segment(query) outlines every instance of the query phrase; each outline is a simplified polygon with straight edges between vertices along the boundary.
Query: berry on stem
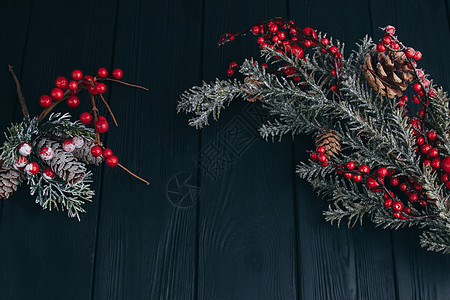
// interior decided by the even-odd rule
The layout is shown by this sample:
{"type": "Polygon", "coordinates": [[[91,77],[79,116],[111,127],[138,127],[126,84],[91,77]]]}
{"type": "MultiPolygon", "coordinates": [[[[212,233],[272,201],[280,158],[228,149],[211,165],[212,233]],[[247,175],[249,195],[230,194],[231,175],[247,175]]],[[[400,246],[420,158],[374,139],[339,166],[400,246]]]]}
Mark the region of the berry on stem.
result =
{"type": "Polygon", "coordinates": [[[72,70],[71,76],[73,80],[77,81],[82,79],[83,77],[83,73],[79,70],[74,70],[73,72],[72,70]]]}
{"type": "Polygon", "coordinates": [[[104,68],[99,68],[97,72],[98,77],[102,78],[106,78],[108,73],[106,69],[104,68]]]}
{"type": "Polygon", "coordinates": [[[366,165],[361,165],[358,169],[358,171],[364,174],[368,174],[369,172],[369,167],[366,165]]]}
{"type": "Polygon", "coordinates": [[[92,115],[90,113],[86,112],[85,112],[80,115],[80,120],[83,124],[87,125],[91,123],[93,119],[92,115]]]}
{"type": "Polygon", "coordinates": [[[106,158],[106,162],[109,167],[116,167],[118,164],[118,158],[115,156],[111,155],[106,158]]]}
{"type": "Polygon", "coordinates": [[[51,169],[47,167],[43,171],[43,177],[48,180],[49,180],[53,179],[56,175],[51,169]]]}
{"type": "Polygon", "coordinates": [[[68,88],[73,91],[78,89],[78,83],[77,81],[73,81],[73,80],[68,83],[68,88]]]}
{"type": "Polygon", "coordinates": [[[50,96],[46,95],[42,95],[39,99],[39,103],[41,107],[46,108],[50,106],[51,106],[52,102],[52,98],[50,96]]]}
{"type": "Polygon", "coordinates": [[[109,126],[108,122],[105,120],[98,120],[95,125],[95,127],[96,131],[100,133],[104,133],[108,130],[109,126]]]}
{"type": "Polygon", "coordinates": [[[116,79],[121,79],[123,77],[123,73],[121,69],[115,69],[114,71],[113,69],[112,76],[116,79]]]}
{"type": "Polygon", "coordinates": [[[80,101],[78,97],[76,96],[70,96],[67,100],[67,105],[71,108],[76,108],[80,105],[80,101]]]}
{"type": "Polygon", "coordinates": [[[55,99],[56,100],[60,100],[62,99],[64,95],[63,91],[59,88],[55,88],[53,89],[52,89],[50,94],[51,98],[55,99]]]}
{"type": "Polygon", "coordinates": [[[35,162],[29,162],[25,167],[25,172],[29,175],[36,175],[39,171],[39,165],[35,162]]]}
{"type": "Polygon", "coordinates": [[[111,149],[109,148],[104,148],[102,154],[104,158],[106,158],[113,155],[113,153],[111,149]]]}
{"type": "Polygon", "coordinates": [[[91,153],[94,157],[98,157],[98,156],[102,155],[102,148],[100,146],[96,145],[97,146],[93,146],[91,149],[91,153]]]}
{"type": "Polygon", "coordinates": [[[66,89],[68,86],[68,81],[65,77],[61,76],[59,77],[55,80],[55,83],[56,87],[63,89],[66,89]]]}
{"type": "Polygon", "coordinates": [[[95,86],[98,93],[103,94],[105,91],[106,93],[106,85],[104,83],[100,82],[101,83],[97,83],[96,86],[95,86]]]}

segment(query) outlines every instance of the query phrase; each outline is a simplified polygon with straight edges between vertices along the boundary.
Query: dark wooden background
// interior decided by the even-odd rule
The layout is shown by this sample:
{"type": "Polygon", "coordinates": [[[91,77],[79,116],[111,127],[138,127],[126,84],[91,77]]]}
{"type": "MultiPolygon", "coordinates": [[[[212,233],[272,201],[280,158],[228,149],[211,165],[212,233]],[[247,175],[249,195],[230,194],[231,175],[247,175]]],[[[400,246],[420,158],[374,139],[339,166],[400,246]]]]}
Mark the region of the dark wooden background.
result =
{"type": "MultiPolygon", "coordinates": [[[[305,150],[313,146],[310,138],[300,136],[293,142],[287,137],[280,143],[268,143],[257,137],[256,124],[263,113],[238,100],[222,115],[221,120],[199,132],[187,126],[188,116],[175,114],[179,93],[205,79],[224,78],[228,63],[259,54],[251,36],[217,49],[216,42],[223,32],[241,30],[254,23],[277,16],[293,19],[300,27],[311,26],[347,43],[347,53],[366,34],[380,38],[379,26],[395,25],[402,40],[423,52],[422,66],[448,91],[450,84],[450,60],[449,3],[445,1],[248,1],[234,0],[212,1],[147,1],[104,0],[92,1],[18,1],[3,1],[0,11],[0,70],[1,96],[0,123],[2,132],[12,122],[22,119],[13,82],[7,70],[8,63],[16,67],[31,114],[39,114],[38,97],[51,89],[55,78],[77,68],[92,74],[100,67],[124,69],[126,81],[142,84],[150,88],[150,93],[114,84],[108,91],[108,98],[120,125],[106,133],[106,141],[122,163],[152,181],[148,187],[116,168],[101,167],[95,170],[95,201],[86,205],[88,213],[82,216],[82,222],[67,218],[65,213],[42,211],[24,187],[10,199],[0,202],[0,299],[450,299],[450,256],[428,252],[418,246],[418,230],[385,231],[366,223],[365,227],[338,228],[325,222],[322,213],[328,203],[315,195],[307,184],[295,177],[295,163],[306,158],[305,150]]],[[[78,117],[83,107],[72,112],[78,117]]]]}

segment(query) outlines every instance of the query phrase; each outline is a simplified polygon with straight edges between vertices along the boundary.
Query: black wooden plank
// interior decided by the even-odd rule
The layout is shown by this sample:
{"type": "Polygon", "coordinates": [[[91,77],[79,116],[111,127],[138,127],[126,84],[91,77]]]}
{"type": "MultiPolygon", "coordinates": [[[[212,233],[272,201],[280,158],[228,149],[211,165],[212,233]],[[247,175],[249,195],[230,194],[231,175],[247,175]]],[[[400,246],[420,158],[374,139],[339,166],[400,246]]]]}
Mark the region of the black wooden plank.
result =
{"type": "MultiPolygon", "coordinates": [[[[298,180],[297,185],[299,248],[300,289],[302,298],[309,299],[349,299],[353,298],[370,299],[393,299],[395,295],[394,278],[391,254],[391,244],[388,233],[378,229],[374,229],[367,221],[363,228],[358,225],[352,229],[347,229],[345,222],[338,228],[325,222],[322,212],[327,209],[326,199],[317,196],[304,181],[298,180]],[[375,266],[384,272],[373,272],[375,266]]],[[[300,27],[311,27],[326,33],[331,37],[345,43],[346,47],[344,55],[347,57],[360,39],[369,34],[371,29],[369,8],[367,2],[355,1],[324,2],[318,1],[309,1],[301,3],[295,2],[290,3],[290,18],[300,27]]],[[[314,148],[312,141],[309,137],[299,136],[296,140],[295,155],[296,161],[304,161],[308,159],[305,150],[314,148]]]]}
{"type": "Polygon", "coordinates": [[[123,79],[130,82],[137,82],[151,88],[148,93],[128,87],[116,85],[112,87],[111,107],[119,122],[119,128],[111,128],[107,143],[125,166],[150,180],[150,186],[146,186],[119,169],[105,169],[105,175],[97,241],[94,299],[195,299],[196,287],[196,233],[197,171],[192,158],[197,155],[199,132],[187,126],[187,116],[176,115],[176,105],[180,95],[184,90],[200,81],[201,61],[202,16],[201,1],[162,1],[158,3],[149,1],[121,2],[119,7],[116,43],[114,50],[114,67],[123,68],[125,75],[123,79]]]}
{"type": "MultiPolygon", "coordinates": [[[[1,217],[0,247],[1,282],[3,299],[89,299],[91,292],[94,246],[98,196],[94,203],[85,205],[89,213],[82,216],[82,222],[67,218],[66,212],[54,212],[42,211],[24,187],[16,197],[5,202],[1,217]]],[[[92,3],[41,1],[35,1],[33,6],[23,65],[22,82],[23,91],[28,101],[28,107],[32,115],[37,115],[41,110],[38,106],[38,99],[41,94],[48,93],[53,86],[56,77],[64,74],[68,76],[75,67],[88,72],[95,72],[98,67],[110,63],[115,11],[114,1],[97,1],[92,3]]],[[[18,43],[25,33],[21,28],[28,18],[29,8],[22,3],[13,9],[1,12],[9,15],[2,27],[2,32],[7,32],[17,26],[17,31],[11,30],[17,35],[15,46],[5,39],[4,44],[20,54],[23,50],[23,42],[18,43]]],[[[95,177],[96,183],[93,188],[101,186],[99,173],[95,177]]],[[[81,108],[72,112],[77,116],[82,112],[81,108]]],[[[89,107],[86,97],[83,108],[89,107]]],[[[8,87],[12,84],[8,79],[8,87]]],[[[7,57],[2,57],[3,62],[7,57]]]]}
{"type": "MultiPolygon", "coordinates": [[[[256,106],[236,99],[221,115],[219,122],[213,122],[202,131],[201,166],[202,178],[199,227],[199,299],[295,299],[297,295],[296,255],[292,181],[290,140],[286,139],[281,143],[267,143],[259,137],[254,122],[259,122],[256,106]]],[[[265,1],[253,2],[231,1],[207,1],[205,9],[204,80],[213,81],[216,77],[224,79],[229,62],[234,61],[240,64],[246,56],[259,58],[258,46],[254,37],[249,36],[235,41],[217,49],[216,44],[222,33],[229,31],[241,31],[254,23],[278,16],[286,16],[286,3],[265,1]]]]}
{"type": "MultiPolygon", "coordinates": [[[[437,85],[442,85],[444,89],[448,91],[450,86],[450,76],[448,72],[448,66],[450,66],[450,59],[446,52],[450,45],[449,20],[445,1],[436,1],[432,5],[418,1],[412,1],[405,5],[396,2],[386,1],[371,1],[371,9],[373,13],[374,29],[390,24],[394,25],[397,29],[397,33],[401,41],[424,54],[419,64],[431,77],[437,85]]],[[[394,249],[394,261],[396,272],[398,299],[448,299],[450,295],[450,275],[448,271],[450,266],[450,259],[448,255],[432,253],[420,248],[418,235],[421,231],[416,229],[398,230],[392,233],[394,249]]],[[[381,37],[380,32],[376,32],[375,37],[381,37]]]]}

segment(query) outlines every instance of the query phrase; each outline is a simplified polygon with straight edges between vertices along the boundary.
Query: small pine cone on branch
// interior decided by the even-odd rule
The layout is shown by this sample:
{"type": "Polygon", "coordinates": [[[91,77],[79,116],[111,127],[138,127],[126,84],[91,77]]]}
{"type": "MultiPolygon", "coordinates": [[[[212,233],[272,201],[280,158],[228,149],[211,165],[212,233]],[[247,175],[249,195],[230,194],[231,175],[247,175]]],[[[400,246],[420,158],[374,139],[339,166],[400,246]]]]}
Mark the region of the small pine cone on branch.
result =
{"type": "Polygon", "coordinates": [[[367,54],[363,68],[363,75],[371,87],[382,96],[386,96],[392,99],[396,97],[401,97],[411,81],[414,79],[413,74],[413,70],[408,67],[408,62],[405,54],[401,51],[397,52],[391,51],[388,49],[383,52],[378,51],[377,47],[375,46],[370,53],[367,54]]]}
{"type": "Polygon", "coordinates": [[[22,172],[11,167],[4,166],[2,162],[0,162],[2,164],[0,168],[0,198],[4,199],[8,199],[12,194],[13,192],[17,190],[18,186],[22,183],[24,176],[22,172]]]}
{"type": "Polygon", "coordinates": [[[329,157],[336,155],[340,152],[341,148],[340,140],[338,136],[335,131],[331,130],[328,130],[317,136],[315,141],[316,147],[324,146],[325,150],[325,154],[329,157]]]}
{"type": "Polygon", "coordinates": [[[96,144],[92,141],[85,141],[84,145],[80,148],[75,149],[72,153],[75,158],[76,158],[80,161],[84,162],[84,163],[98,166],[102,162],[102,158],[100,156],[96,157],[93,156],[91,152],[91,148],[96,144]]]}
{"type": "Polygon", "coordinates": [[[261,86],[259,82],[255,79],[250,77],[245,77],[244,79],[245,87],[242,87],[242,90],[249,94],[249,95],[250,96],[245,99],[250,102],[254,102],[257,100],[261,100],[264,96],[262,94],[256,97],[255,94],[257,91],[261,86]]]}
{"type": "Polygon", "coordinates": [[[83,179],[87,171],[84,163],[80,162],[76,159],[72,153],[67,152],[63,150],[60,143],[56,141],[42,137],[33,141],[33,148],[38,154],[42,147],[46,146],[52,148],[54,153],[52,158],[46,162],[55,173],[59,177],[66,182],[71,185],[73,185],[83,179]]]}

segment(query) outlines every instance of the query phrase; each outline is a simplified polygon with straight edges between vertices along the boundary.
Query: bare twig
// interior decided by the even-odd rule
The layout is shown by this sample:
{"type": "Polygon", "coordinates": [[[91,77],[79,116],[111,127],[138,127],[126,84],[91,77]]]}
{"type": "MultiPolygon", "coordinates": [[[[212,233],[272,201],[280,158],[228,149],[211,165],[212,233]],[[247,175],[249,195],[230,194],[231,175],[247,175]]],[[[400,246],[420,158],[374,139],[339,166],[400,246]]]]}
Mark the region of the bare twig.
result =
{"type": "Polygon", "coordinates": [[[23,115],[25,116],[29,116],[29,113],[26,104],[25,99],[21,91],[21,89],[19,81],[11,65],[8,65],[9,70],[11,73],[14,80],[16,84],[17,92],[18,96],[22,109],[23,115]]]}
{"type": "Polygon", "coordinates": [[[149,182],[135,174],[129,170],[119,163],[118,166],[120,167],[128,173],[134,177],[147,184],[147,185],[151,184],[149,182]]]}

